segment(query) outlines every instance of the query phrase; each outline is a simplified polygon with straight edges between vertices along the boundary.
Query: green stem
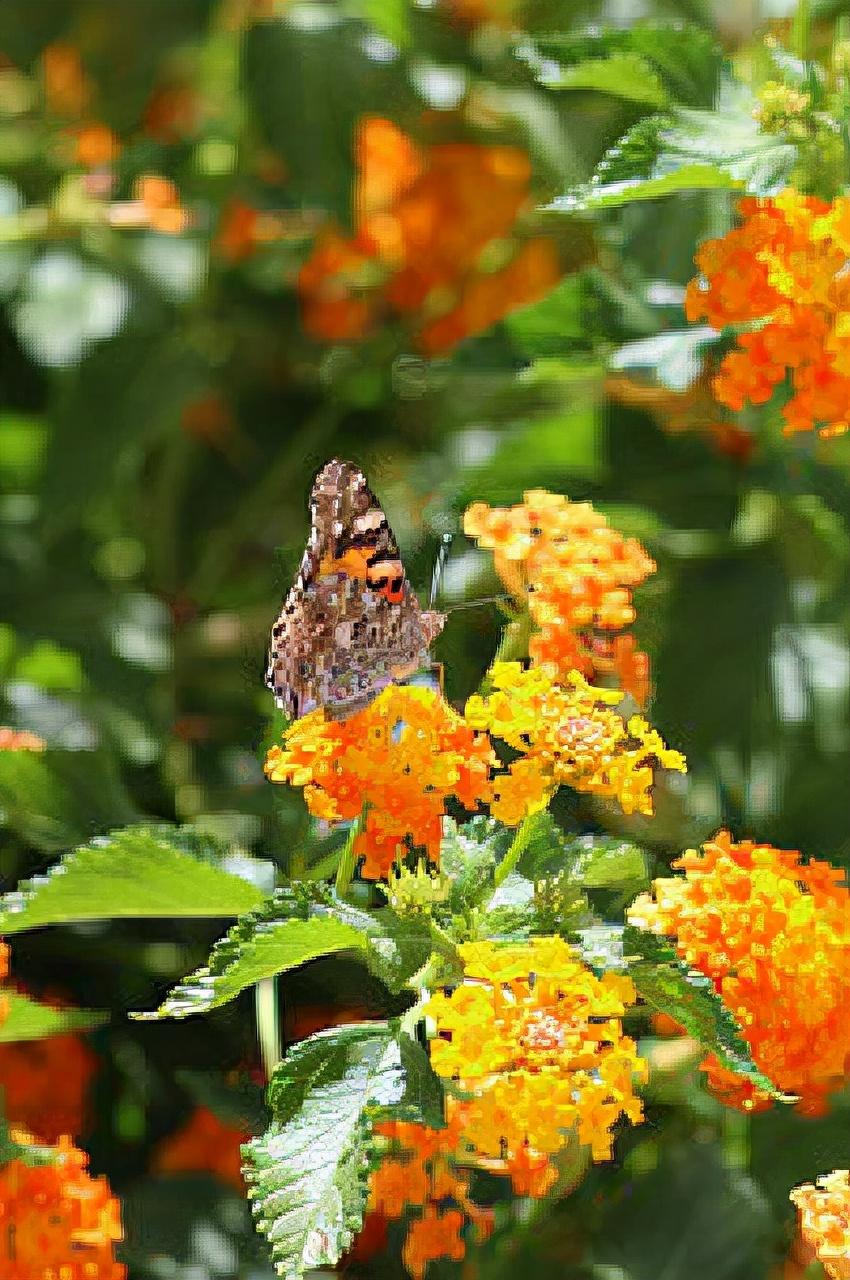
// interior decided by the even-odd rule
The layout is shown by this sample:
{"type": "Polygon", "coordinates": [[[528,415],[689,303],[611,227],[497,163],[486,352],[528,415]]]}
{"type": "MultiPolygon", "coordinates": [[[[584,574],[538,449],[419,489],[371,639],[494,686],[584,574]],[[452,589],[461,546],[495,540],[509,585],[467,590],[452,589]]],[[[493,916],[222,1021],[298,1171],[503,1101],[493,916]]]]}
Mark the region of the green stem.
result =
{"type": "Polygon", "coordinates": [[[277,977],[270,977],[259,980],[255,988],[255,1002],[258,1038],[262,1063],[266,1081],[270,1081],[274,1071],[281,1058],[281,1044],[277,984],[277,977]]]}
{"type": "Polygon", "coordinates": [[[504,858],[495,869],[494,882],[497,889],[514,870],[533,837],[536,827],[538,814],[528,815],[520,824],[504,858]]]}
{"type": "Polygon", "coordinates": [[[354,847],[356,839],[362,828],[363,820],[363,813],[352,822],[345,844],[341,851],[337,868],[335,884],[336,893],[340,897],[344,897],[348,891],[353,877],[356,861],[354,847]]]}
{"type": "Polygon", "coordinates": [[[808,56],[811,14],[809,0],[798,0],[797,10],[793,19],[791,41],[792,52],[801,60],[805,61],[808,56]]]}

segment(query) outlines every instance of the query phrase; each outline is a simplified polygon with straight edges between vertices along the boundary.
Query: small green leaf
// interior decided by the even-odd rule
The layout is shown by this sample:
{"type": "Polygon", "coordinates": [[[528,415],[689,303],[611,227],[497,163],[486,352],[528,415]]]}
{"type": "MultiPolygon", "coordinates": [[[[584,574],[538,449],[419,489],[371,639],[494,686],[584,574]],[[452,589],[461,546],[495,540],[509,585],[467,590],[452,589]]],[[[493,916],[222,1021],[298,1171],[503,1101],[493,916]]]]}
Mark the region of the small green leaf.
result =
{"type": "Polygon", "coordinates": [[[596,209],[620,207],[637,201],[656,199],[678,192],[703,190],[740,189],[744,187],[744,181],[723,170],[706,163],[690,163],[664,175],[605,183],[593,183],[579,192],[554,199],[547,209],[564,212],[579,212],[596,209]]]}
{"type": "Polygon", "coordinates": [[[87,1031],[103,1023],[108,1015],[103,1011],[78,1009],[60,1009],[40,1003],[21,993],[11,991],[2,993],[9,1003],[9,1010],[7,1018],[0,1022],[0,1043],[38,1039],[65,1033],[87,1031]]]}
{"type": "Polygon", "coordinates": [[[667,103],[667,94],[657,72],[645,58],[633,52],[620,52],[605,58],[588,59],[573,66],[563,68],[557,75],[546,79],[547,87],[557,89],[582,90],[596,91],[630,101],[661,108],[667,103]]]}
{"type": "Polygon", "coordinates": [[[623,950],[629,962],[628,971],[639,994],[658,1011],[666,1013],[676,1021],[727,1069],[746,1079],[778,1100],[790,1101],[754,1063],[748,1046],[735,1019],[718,994],[709,978],[688,968],[679,958],[669,939],[626,925],[623,936],[623,950]]]}
{"type": "Polygon", "coordinates": [[[38,849],[55,852],[87,839],[96,831],[121,823],[133,821],[136,815],[111,758],[105,751],[48,751],[44,752],[18,751],[0,753],[0,820],[38,849]]]}
{"type": "Polygon", "coordinates": [[[368,1166],[372,1147],[370,1118],[376,1108],[415,1106],[418,1083],[410,1071],[399,1041],[389,1024],[381,1022],[347,1026],[318,1033],[293,1048],[275,1073],[267,1094],[274,1121],[263,1136],[244,1146],[245,1175],[258,1229],[269,1243],[278,1274],[288,1280],[297,1280],[309,1269],[335,1265],[361,1226],[366,1203],[368,1166]]]}
{"type": "Polygon", "coordinates": [[[130,827],[102,836],[66,855],[44,875],[23,883],[0,900],[0,934],[11,934],[38,927],[76,921],[125,918],[209,917],[238,915],[262,902],[263,894],[255,885],[225,869],[227,846],[191,829],[159,825],[130,827]]]}
{"type": "Polygon", "coordinates": [[[408,17],[408,0],[356,0],[352,7],[354,11],[364,18],[375,30],[399,49],[404,48],[410,43],[410,33],[408,17]]]}
{"type": "Polygon", "coordinates": [[[603,837],[587,836],[565,841],[567,851],[571,858],[571,878],[586,889],[604,889],[628,892],[631,898],[648,884],[646,861],[641,848],[626,841],[603,837]]]}
{"type": "Polygon", "coordinates": [[[423,964],[430,949],[426,928],[401,920],[387,907],[371,914],[332,897],[324,886],[311,885],[278,891],[262,908],[245,916],[214,947],[207,964],[177,984],[157,1011],[133,1015],[140,1020],[179,1018],[206,1012],[235,998],[240,992],[266,978],[283,973],[326,955],[344,951],[359,952],[365,964],[392,989],[400,990],[407,978],[423,964]],[[313,902],[304,896],[304,892],[317,895],[313,902]]]}
{"type": "Polygon", "coordinates": [[[451,880],[449,904],[454,912],[461,914],[480,904],[492,893],[494,872],[497,860],[510,842],[511,833],[491,819],[477,817],[460,826],[451,819],[445,819],[441,846],[440,867],[451,880]]]}

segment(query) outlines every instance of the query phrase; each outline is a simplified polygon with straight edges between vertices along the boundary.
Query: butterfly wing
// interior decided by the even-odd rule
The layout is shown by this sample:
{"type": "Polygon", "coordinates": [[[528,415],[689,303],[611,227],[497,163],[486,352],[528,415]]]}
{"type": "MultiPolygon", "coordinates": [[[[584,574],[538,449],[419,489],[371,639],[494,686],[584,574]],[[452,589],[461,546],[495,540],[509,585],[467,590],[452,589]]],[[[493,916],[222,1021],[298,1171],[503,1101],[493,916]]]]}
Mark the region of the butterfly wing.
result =
{"type": "Polygon", "coordinates": [[[318,474],[310,497],[311,530],[299,572],[272,631],[267,682],[289,719],[298,718],[320,705],[338,719],[364,706],[393,681],[405,678],[427,663],[429,645],[442,628],[442,615],[422,611],[405,575],[395,538],[383,511],[358,467],[334,459],[318,474]]]}

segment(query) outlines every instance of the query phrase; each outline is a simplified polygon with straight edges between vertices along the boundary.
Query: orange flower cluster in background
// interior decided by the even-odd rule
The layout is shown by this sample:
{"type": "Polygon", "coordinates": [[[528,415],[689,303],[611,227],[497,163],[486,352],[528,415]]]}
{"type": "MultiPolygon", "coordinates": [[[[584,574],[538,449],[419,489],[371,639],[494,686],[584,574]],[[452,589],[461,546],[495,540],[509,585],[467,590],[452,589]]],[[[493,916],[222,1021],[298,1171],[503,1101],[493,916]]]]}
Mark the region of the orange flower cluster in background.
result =
{"type": "MultiPolygon", "coordinates": [[[[106,1178],[92,1178],[87,1172],[88,1157],[63,1137],[56,1147],[23,1153],[0,1168],[0,1272],[5,1280],[126,1280],[126,1268],[114,1259],[114,1245],[123,1238],[119,1202],[112,1195],[106,1178]]],[[[34,1141],[29,1134],[12,1132],[13,1141],[28,1146],[34,1141]]]]}
{"type": "Polygon", "coordinates": [[[636,618],[631,592],[656,570],[655,563],[637,539],[624,537],[589,503],[574,503],[563,495],[538,490],[525,492],[523,503],[506,508],[493,508],[482,502],[473,503],[464,514],[464,532],[493,553],[497,572],[519,607],[528,607],[536,627],[528,648],[533,661],[550,669],[557,680],[575,670],[588,677],[613,676],[624,691],[631,693],[641,705],[647,699],[649,677],[649,659],[635,647],[634,638],[626,630],[636,618]]]}
{"type": "Polygon", "coordinates": [[[209,1109],[200,1106],[195,1108],[184,1126],[159,1144],[151,1163],[152,1171],[158,1173],[209,1173],[243,1193],[241,1146],[249,1140],[250,1135],[247,1131],[225,1124],[209,1109]]]}
{"type": "Polygon", "coordinates": [[[653,814],[652,790],[655,766],[686,772],[686,763],[682,754],[669,748],[641,716],[632,716],[627,722],[612,708],[624,698],[622,692],[595,688],[575,671],[561,684],[554,683],[545,666],[526,669],[519,663],[496,662],[488,674],[494,690],[487,696],[473,695],[466,704],[466,718],[470,727],[485,730],[523,754],[493,780],[492,815],[510,826],[546,806],[557,788],[564,785],[579,791],[615,800],[625,813],[653,814]]]}
{"type": "MultiPolygon", "coordinates": [[[[735,844],[727,832],[721,832],[701,851],[688,850],[673,866],[686,874],[654,881],[654,896],[641,894],[628,913],[632,924],[675,939],[678,953],[687,964],[712,979],[719,994],[738,1022],[756,1064],[779,1089],[798,1098],[798,1108],[813,1115],[825,1110],[827,1095],[845,1086],[850,1072],[850,894],[842,871],[823,861],[802,861],[800,853],[748,841],[735,844]]],[[[711,1089],[728,1104],[748,1112],[771,1106],[772,1098],[749,1081],[732,1074],[711,1057],[702,1064],[711,1089]]]]}
{"type": "Polygon", "coordinates": [[[486,25],[507,28],[511,28],[518,5],[517,0],[442,0],[442,6],[457,24],[464,27],[474,27],[486,25]]]}
{"type": "Polygon", "coordinates": [[[46,749],[46,742],[40,737],[28,731],[12,729],[4,726],[0,726],[0,751],[31,751],[40,752],[46,749]]]}
{"type": "Polygon", "coordinates": [[[396,1120],[381,1122],[375,1126],[375,1133],[389,1144],[387,1152],[370,1177],[368,1213],[386,1220],[400,1219],[410,1209],[421,1211],[409,1221],[402,1257],[406,1268],[414,1280],[422,1280],[429,1262],[442,1258],[458,1261],[465,1257],[466,1241],[463,1233],[471,1223],[473,1239],[479,1242],[487,1239],[493,1228],[492,1212],[477,1206],[470,1196],[471,1161],[464,1147],[464,1126],[461,1118],[456,1118],[443,1129],[435,1129],[416,1123],[396,1120]]]}
{"type": "Polygon", "coordinates": [[[85,1129],[87,1092],[98,1065],[96,1056],[81,1037],[73,1034],[63,1034],[41,1039],[0,1044],[0,1095],[4,1097],[3,1110],[7,1122],[33,1133],[43,1142],[54,1143],[63,1135],[79,1136],[85,1129]]]}
{"type": "Polygon", "coordinates": [[[736,347],[722,361],[713,385],[718,400],[737,413],[746,403],[765,404],[789,374],[793,393],[783,409],[786,434],[817,429],[823,437],[845,433],[850,425],[850,275],[846,269],[850,251],[850,197],[841,197],[829,202],[788,189],[773,198],[744,198],[738,207],[744,223],[723,237],[704,242],[695,258],[702,276],[689,283],[685,308],[689,321],[704,319],[718,331],[728,325],[747,326],[736,338],[736,347]]]}
{"type": "Polygon", "coordinates": [[[850,1280],[850,1171],[836,1170],[817,1179],[817,1185],[805,1184],[794,1189],[789,1197],[798,1209],[803,1240],[813,1248],[829,1280],[850,1280]]]}
{"type": "Polygon", "coordinates": [[[638,1058],[634,1041],[623,1035],[621,1017],[636,997],[631,979],[613,972],[597,977],[561,938],[553,935],[511,945],[477,941],[459,946],[465,980],[450,993],[437,992],[426,1005],[424,1013],[435,1021],[437,1034],[429,1046],[434,1071],[457,1088],[461,1098],[448,1097],[448,1120],[452,1119],[454,1101],[461,1104],[466,1140],[480,1156],[520,1164],[520,1180],[527,1178],[528,1160],[553,1155],[575,1139],[598,1161],[610,1159],[614,1124],[624,1115],[634,1124],[642,1120],[642,1106],[633,1089],[634,1077],[645,1075],[645,1064],[638,1058]]]}
{"type": "MultiPolygon", "coordinates": [[[[9,975],[9,959],[10,953],[8,945],[0,939],[0,984],[2,984],[9,975]]],[[[9,1001],[7,996],[0,985],[0,1023],[1,1025],[8,1018],[9,1010],[9,1001]]]]}
{"type": "Polygon", "coordinates": [[[366,859],[360,873],[367,879],[386,878],[394,862],[411,847],[423,850],[430,861],[438,863],[446,801],[451,795],[470,810],[490,797],[489,775],[496,758],[486,735],[475,731],[432,689],[393,685],[383,691],[370,705],[344,722],[330,720],[320,708],[299,719],[285,731],[283,748],[271,748],[264,768],[271,781],[303,787],[307,806],[315,817],[332,822],[357,819],[366,808],[363,827],[356,837],[355,854],[366,859]]]}
{"type": "Polygon", "coordinates": [[[468,336],[483,331],[515,308],[540,299],[562,275],[553,241],[538,237],[518,243],[513,238],[517,220],[529,203],[530,162],[524,152],[514,147],[464,143],[438,144],[420,148],[390,120],[370,116],[361,121],[354,146],[358,173],[354,236],[329,226],[319,237],[298,278],[305,330],[320,341],[362,340],[387,313],[406,318],[423,353],[432,356],[447,352],[468,336]]]}

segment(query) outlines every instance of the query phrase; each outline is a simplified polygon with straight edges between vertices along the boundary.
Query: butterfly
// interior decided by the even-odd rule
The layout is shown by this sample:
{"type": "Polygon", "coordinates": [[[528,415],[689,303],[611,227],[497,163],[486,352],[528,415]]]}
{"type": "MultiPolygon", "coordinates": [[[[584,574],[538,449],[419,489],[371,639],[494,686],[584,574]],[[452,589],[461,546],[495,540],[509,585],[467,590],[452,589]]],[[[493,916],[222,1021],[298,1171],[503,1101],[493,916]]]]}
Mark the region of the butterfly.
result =
{"type": "Polygon", "coordinates": [[[384,687],[409,678],[430,663],[429,647],[444,626],[445,614],[423,610],[406,577],[396,540],[384,513],[360,469],[354,463],[332,459],[317,475],[310,496],[311,529],[299,570],[272,630],[266,682],[289,719],[296,719],[321,706],[333,719],[344,719],[367,706],[384,687]]]}

